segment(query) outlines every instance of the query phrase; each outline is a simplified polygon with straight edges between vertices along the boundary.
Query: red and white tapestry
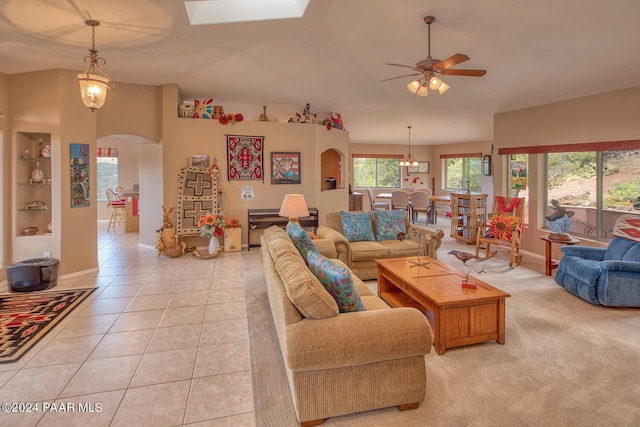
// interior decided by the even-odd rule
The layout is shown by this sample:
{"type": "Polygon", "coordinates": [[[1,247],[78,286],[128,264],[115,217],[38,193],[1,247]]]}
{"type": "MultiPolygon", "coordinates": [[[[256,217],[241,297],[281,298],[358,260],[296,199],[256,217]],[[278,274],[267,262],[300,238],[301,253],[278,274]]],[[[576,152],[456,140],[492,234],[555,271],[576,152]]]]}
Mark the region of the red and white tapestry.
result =
{"type": "Polygon", "coordinates": [[[264,137],[260,136],[250,136],[228,135],[227,136],[228,181],[253,180],[264,180],[263,155],[264,137]]]}

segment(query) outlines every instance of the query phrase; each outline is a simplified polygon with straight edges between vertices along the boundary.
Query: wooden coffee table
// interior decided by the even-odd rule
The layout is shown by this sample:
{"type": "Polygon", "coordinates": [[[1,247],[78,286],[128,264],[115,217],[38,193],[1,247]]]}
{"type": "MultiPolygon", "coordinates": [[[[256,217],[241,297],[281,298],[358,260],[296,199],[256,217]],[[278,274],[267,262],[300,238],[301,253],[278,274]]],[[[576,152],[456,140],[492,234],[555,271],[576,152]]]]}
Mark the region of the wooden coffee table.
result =
{"type": "Polygon", "coordinates": [[[424,256],[419,258],[426,266],[415,266],[416,257],[395,258],[376,260],[378,267],[378,295],[393,307],[413,307],[419,309],[428,319],[432,328],[434,345],[437,353],[441,355],[449,348],[495,340],[500,344],[505,344],[505,299],[511,295],[473,277],[469,277],[469,282],[477,284],[477,289],[462,288],[461,284],[464,274],[457,270],[432,258],[424,256]]]}

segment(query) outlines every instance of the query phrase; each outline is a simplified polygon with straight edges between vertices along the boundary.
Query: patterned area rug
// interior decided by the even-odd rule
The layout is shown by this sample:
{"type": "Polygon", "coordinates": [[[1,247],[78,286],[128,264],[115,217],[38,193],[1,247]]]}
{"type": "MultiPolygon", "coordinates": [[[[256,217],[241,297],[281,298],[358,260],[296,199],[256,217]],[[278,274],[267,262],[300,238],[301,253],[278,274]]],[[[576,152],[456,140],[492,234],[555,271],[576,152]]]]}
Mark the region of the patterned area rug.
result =
{"type": "Polygon", "coordinates": [[[0,295],[0,363],[15,362],[60,322],[68,314],[93,292],[96,288],[59,291],[52,291],[32,293],[15,293],[0,295]]]}

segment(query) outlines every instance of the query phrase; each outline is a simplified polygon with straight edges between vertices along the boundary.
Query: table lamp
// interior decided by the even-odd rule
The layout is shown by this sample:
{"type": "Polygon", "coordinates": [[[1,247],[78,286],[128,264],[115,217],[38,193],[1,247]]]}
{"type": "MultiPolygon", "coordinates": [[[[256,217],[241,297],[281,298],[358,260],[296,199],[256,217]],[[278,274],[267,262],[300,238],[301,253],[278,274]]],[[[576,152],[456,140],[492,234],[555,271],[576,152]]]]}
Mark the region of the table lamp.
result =
{"type": "Polygon", "coordinates": [[[279,214],[281,216],[289,218],[289,222],[299,223],[298,220],[299,217],[305,217],[310,215],[304,196],[305,195],[299,194],[286,194],[283,201],[279,214]]]}

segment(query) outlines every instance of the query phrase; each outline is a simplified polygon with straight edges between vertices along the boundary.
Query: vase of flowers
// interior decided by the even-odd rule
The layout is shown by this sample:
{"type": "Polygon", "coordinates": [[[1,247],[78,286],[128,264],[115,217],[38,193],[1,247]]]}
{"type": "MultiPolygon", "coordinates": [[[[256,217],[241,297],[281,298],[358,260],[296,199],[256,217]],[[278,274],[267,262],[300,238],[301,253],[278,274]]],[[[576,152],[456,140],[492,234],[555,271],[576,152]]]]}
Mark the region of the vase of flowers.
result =
{"type": "Polygon", "coordinates": [[[207,214],[207,215],[202,216],[198,224],[200,227],[201,232],[200,236],[210,238],[208,249],[209,254],[213,254],[220,251],[220,246],[218,238],[224,235],[224,230],[227,226],[228,218],[224,215],[207,214]]]}
{"type": "Polygon", "coordinates": [[[202,216],[198,224],[200,228],[201,232],[200,236],[210,238],[208,249],[209,254],[213,254],[222,250],[219,241],[219,237],[223,236],[225,228],[234,228],[239,227],[239,221],[234,218],[230,218],[223,214],[218,215],[212,214],[209,214],[202,216]]]}

